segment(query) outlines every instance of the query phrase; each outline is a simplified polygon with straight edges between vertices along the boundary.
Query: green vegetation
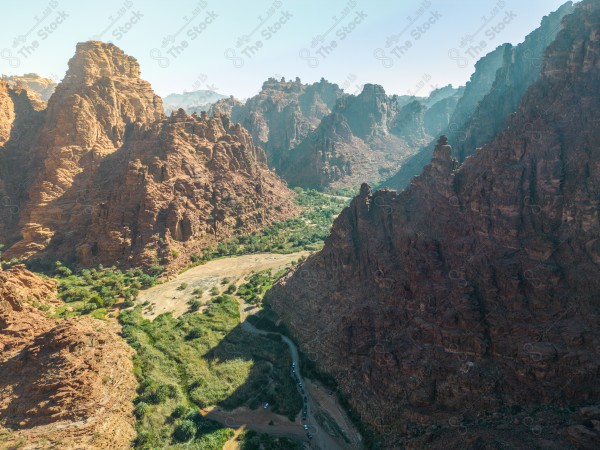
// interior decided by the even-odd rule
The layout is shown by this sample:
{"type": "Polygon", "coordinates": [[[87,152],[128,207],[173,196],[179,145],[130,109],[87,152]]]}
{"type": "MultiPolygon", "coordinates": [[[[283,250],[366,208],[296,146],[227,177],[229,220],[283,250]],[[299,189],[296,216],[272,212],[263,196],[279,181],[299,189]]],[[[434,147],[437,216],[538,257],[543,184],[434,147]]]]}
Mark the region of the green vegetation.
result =
{"type": "Polygon", "coordinates": [[[354,197],[358,195],[360,191],[360,186],[356,186],[358,187],[352,187],[332,189],[328,189],[325,193],[336,196],[353,198],[354,197]]]}
{"type": "Polygon", "coordinates": [[[241,450],[300,450],[304,447],[302,445],[284,437],[277,437],[262,433],[258,433],[254,431],[250,430],[239,435],[236,439],[240,444],[241,450]]]}
{"type": "Polygon", "coordinates": [[[247,282],[241,285],[237,291],[237,295],[242,298],[248,303],[257,304],[261,302],[265,294],[271,287],[277,279],[285,273],[285,270],[282,270],[273,275],[271,270],[261,271],[250,276],[247,282]]]}
{"type": "Polygon", "coordinates": [[[203,303],[198,300],[194,299],[188,302],[190,312],[195,312],[199,310],[203,303]]]}
{"type": "Polygon", "coordinates": [[[126,306],[133,306],[133,300],[137,297],[140,289],[147,288],[155,284],[158,277],[163,269],[158,266],[153,268],[149,274],[137,269],[122,272],[114,267],[106,268],[100,266],[96,269],[84,269],[76,273],[59,261],[54,264],[51,274],[58,280],[58,291],[60,298],[66,303],[56,310],[55,315],[62,317],[90,313],[93,317],[102,318],[107,314],[107,308],[114,306],[119,300],[124,300],[126,306]]]}
{"type": "Polygon", "coordinates": [[[345,199],[327,195],[314,190],[303,190],[299,188],[295,188],[297,195],[295,199],[296,204],[301,208],[300,216],[272,224],[269,228],[247,235],[235,237],[227,241],[219,242],[217,246],[206,250],[202,255],[192,255],[191,260],[191,265],[198,265],[220,257],[241,255],[261,252],[292,253],[304,250],[316,251],[322,248],[324,239],[328,236],[334,219],[348,203],[345,199]]]}
{"type": "Polygon", "coordinates": [[[225,292],[228,294],[232,294],[236,292],[237,288],[235,284],[230,284],[225,292]]]}
{"type": "Polygon", "coordinates": [[[259,408],[265,402],[270,402],[273,412],[294,418],[302,408],[302,400],[289,373],[291,359],[287,345],[277,335],[265,336],[249,333],[241,328],[238,303],[232,296],[224,294],[209,300],[203,313],[191,313],[175,318],[169,313],[158,316],[154,321],[143,319],[140,306],[122,312],[120,316],[124,336],[137,353],[134,358],[135,373],[139,383],[136,409],[138,437],[134,446],[139,449],[170,448],[221,449],[232,432],[203,417],[197,409],[218,405],[226,409],[232,409],[243,405],[253,409],[259,408]]]}
{"type": "Polygon", "coordinates": [[[272,310],[268,304],[263,304],[263,309],[257,313],[247,317],[247,321],[260,330],[271,332],[278,333],[292,339],[292,335],[284,324],[276,325],[278,318],[276,313],[272,310]]]}

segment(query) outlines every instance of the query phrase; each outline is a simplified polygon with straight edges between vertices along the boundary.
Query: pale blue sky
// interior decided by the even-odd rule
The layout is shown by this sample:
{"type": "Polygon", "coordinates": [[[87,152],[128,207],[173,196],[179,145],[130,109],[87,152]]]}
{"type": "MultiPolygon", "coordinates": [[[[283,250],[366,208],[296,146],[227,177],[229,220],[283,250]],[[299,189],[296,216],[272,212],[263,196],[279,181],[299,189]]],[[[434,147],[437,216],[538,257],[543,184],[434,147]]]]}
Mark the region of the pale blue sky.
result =
{"type": "Polygon", "coordinates": [[[245,1],[223,0],[182,0],[177,2],[129,0],[109,0],[89,2],[70,0],[4,2],[0,35],[0,74],[18,74],[33,72],[61,79],[74,52],[76,43],[94,38],[113,42],[140,62],[143,78],[150,82],[158,94],[213,88],[221,93],[242,98],[254,95],[266,78],[273,76],[291,78],[300,77],[303,82],[317,81],[323,77],[344,87],[347,92],[354,93],[365,83],[381,83],[389,94],[426,94],[434,87],[451,83],[457,86],[467,81],[479,56],[505,42],[518,43],[539,24],[542,17],[562,5],[563,0],[369,0],[263,0],[245,1]],[[475,50],[460,44],[463,36],[477,33],[472,43],[486,43],[478,56],[475,50]]]}

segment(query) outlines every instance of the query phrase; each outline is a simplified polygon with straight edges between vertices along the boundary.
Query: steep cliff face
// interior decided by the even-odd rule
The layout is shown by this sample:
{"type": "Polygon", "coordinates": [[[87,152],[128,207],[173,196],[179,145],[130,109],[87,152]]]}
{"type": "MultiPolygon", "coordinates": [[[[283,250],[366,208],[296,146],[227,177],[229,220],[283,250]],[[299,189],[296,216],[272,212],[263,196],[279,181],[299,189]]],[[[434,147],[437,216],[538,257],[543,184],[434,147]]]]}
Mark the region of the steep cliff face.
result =
{"type": "Polygon", "coordinates": [[[40,100],[37,94],[22,86],[11,88],[6,83],[0,82],[0,241],[4,243],[13,242],[17,239],[19,214],[28,189],[31,183],[31,168],[33,160],[30,148],[43,122],[45,104],[40,100]]]}
{"type": "Polygon", "coordinates": [[[3,146],[9,139],[12,126],[15,117],[14,106],[11,98],[10,97],[8,85],[4,82],[0,82],[0,146],[3,146]]]}
{"type": "Polygon", "coordinates": [[[149,84],[140,79],[139,65],[114,45],[97,42],[88,42],[77,45],[76,55],[69,61],[69,68],[65,77],[49,101],[44,123],[31,150],[37,162],[33,183],[29,189],[29,199],[21,214],[20,225],[23,240],[14,245],[7,253],[16,256],[29,257],[45,249],[57,231],[62,229],[74,217],[82,215],[81,196],[86,190],[86,184],[102,159],[122,145],[126,127],[132,123],[154,121],[164,116],[160,98],[153,93],[149,84]]]}
{"type": "Polygon", "coordinates": [[[288,201],[292,194],[277,177],[266,169],[264,152],[254,147],[248,134],[225,117],[212,119],[192,117],[181,111],[166,120],[162,107],[162,101],[141,78],[138,62],[110,43],[87,42],[79,45],[65,77],[49,101],[43,124],[30,148],[32,181],[26,202],[21,209],[19,228],[22,238],[5,252],[4,257],[62,258],[86,265],[98,262],[129,264],[146,264],[158,257],[164,263],[170,262],[170,244],[182,247],[180,263],[193,251],[209,242],[208,232],[213,229],[212,238],[257,228],[294,212],[288,201]]]}
{"type": "Polygon", "coordinates": [[[256,145],[261,146],[266,152],[270,166],[278,170],[287,159],[289,151],[303,140],[312,131],[317,127],[323,117],[330,113],[338,98],[343,97],[343,91],[336,85],[323,80],[317,83],[309,84],[302,84],[298,78],[294,81],[277,80],[270,78],[263,85],[260,93],[249,99],[242,105],[231,99],[225,99],[218,102],[212,107],[212,111],[218,112],[229,113],[234,121],[241,123],[250,133],[256,145]]]}
{"type": "MultiPolygon", "coordinates": [[[[532,85],[539,77],[545,49],[555,38],[559,31],[562,18],[573,12],[573,4],[569,1],[554,12],[542,19],[540,27],[527,36],[521,44],[514,46],[507,44],[500,46],[478,61],[473,74],[446,127],[439,130],[448,137],[460,164],[467,157],[474,153],[475,149],[492,140],[503,128],[507,116],[515,111],[528,87],[532,85]]],[[[430,161],[435,141],[431,141],[411,158],[407,160],[398,173],[383,184],[395,189],[404,189],[413,177],[419,174],[424,166],[430,161]]]]}
{"type": "Polygon", "coordinates": [[[321,368],[332,373],[364,420],[380,432],[388,446],[393,442],[431,448],[466,448],[500,445],[533,448],[550,443],[564,449],[567,440],[587,449],[600,430],[596,421],[573,425],[575,420],[564,408],[599,402],[600,346],[600,226],[598,213],[600,193],[600,127],[600,3],[584,0],[563,23],[564,28],[548,49],[540,79],[527,91],[515,115],[511,116],[501,134],[458,167],[446,137],[439,138],[431,162],[404,192],[382,190],[372,193],[367,185],[336,221],[324,249],[288,275],[269,292],[268,300],[321,368]],[[534,426],[544,430],[543,436],[532,431],[534,426]]]}
{"type": "Polygon", "coordinates": [[[335,188],[354,187],[365,181],[376,182],[397,171],[403,161],[431,139],[432,135],[448,124],[448,119],[457,99],[452,88],[433,93],[431,102],[426,98],[400,99],[395,96],[389,98],[381,86],[367,84],[359,95],[345,97],[339,100],[332,113],[323,119],[316,130],[290,152],[290,157],[280,170],[282,175],[290,184],[308,187],[321,187],[335,188]]]}
{"type": "Polygon", "coordinates": [[[90,318],[55,320],[47,318],[33,304],[49,306],[56,301],[56,282],[37,277],[22,266],[15,266],[7,271],[0,271],[0,425],[5,431],[0,438],[2,448],[15,448],[26,443],[29,448],[79,448],[83,449],[106,448],[122,449],[129,448],[131,440],[135,435],[131,400],[135,394],[136,382],[131,361],[132,350],[118,335],[118,326],[90,318]]]}
{"type": "Polygon", "coordinates": [[[449,135],[449,141],[453,146],[456,155],[460,163],[467,157],[473,154],[477,148],[491,141],[504,126],[507,116],[516,111],[521,99],[528,88],[539,78],[545,51],[549,44],[553,41],[560,30],[562,18],[567,15],[572,13],[574,8],[572,2],[567,2],[556,11],[543,18],[540,27],[527,36],[523,42],[517,46],[507,45],[504,50],[502,65],[496,74],[494,82],[489,91],[481,100],[469,119],[463,126],[453,129],[449,135]]]}
{"type": "Polygon", "coordinates": [[[435,90],[429,97],[403,96],[388,97],[381,86],[367,84],[359,95],[345,95],[339,87],[324,80],[305,86],[298,78],[294,81],[276,80],[271,78],[263,84],[261,92],[244,104],[232,98],[220,100],[210,108],[210,112],[224,112],[249,130],[255,143],[266,150],[269,165],[289,183],[306,187],[333,188],[355,187],[364,181],[379,181],[396,172],[402,161],[447,126],[463,90],[448,86],[435,90]]]}
{"type": "Polygon", "coordinates": [[[424,116],[424,125],[426,132],[430,135],[437,135],[451,123],[452,117],[464,92],[465,87],[461,87],[457,89],[452,88],[450,93],[447,86],[438,90],[445,92],[446,96],[440,98],[436,91],[432,92],[426,103],[428,107],[424,116]],[[434,102],[431,101],[432,97],[436,98],[434,102]]]}

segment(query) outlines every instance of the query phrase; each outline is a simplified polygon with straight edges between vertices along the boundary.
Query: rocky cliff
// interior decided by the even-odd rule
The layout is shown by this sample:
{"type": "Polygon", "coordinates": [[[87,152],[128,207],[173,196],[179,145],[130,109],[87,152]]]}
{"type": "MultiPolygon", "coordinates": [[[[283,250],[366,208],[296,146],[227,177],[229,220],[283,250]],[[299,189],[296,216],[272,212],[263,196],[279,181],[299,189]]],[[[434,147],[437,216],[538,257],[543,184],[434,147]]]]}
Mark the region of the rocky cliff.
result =
{"type": "Polygon", "coordinates": [[[247,132],[224,116],[215,118],[187,116],[182,110],[166,119],[162,107],[162,101],[141,77],[138,63],[115,46],[98,42],[87,42],[78,45],[66,75],[50,100],[43,121],[29,150],[32,175],[26,202],[20,207],[19,231],[23,237],[8,249],[3,256],[12,257],[63,259],[86,265],[98,263],[148,264],[157,259],[163,263],[186,264],[188,256],[218,237],[224,237],[240,231],[250,231],[292,214],[294,209],[288,202],[292,194],[278,178],[266,168],[264,152],[254,146],[247,132]],[[170,260],[179,251],[180,260],[170,260]]]}
{"type": "MultiPolygon", "coordinates": [[[[569,0],[556,11],[543,18],[539,27],[527,36],[522,43],[515,46],[506,43],[479,60],[475,66],[475,70],[446,127],[439,130],[448,137],[460,164],[467,157],[473,154],[477,148],[491,141],[495,135],[503,129],[507,115],[516,111],[524,93],[539,77],[545,50],[559,32],[562,18],[573,12],[573,4],[569,0]]],[[[398,173],[388,180],[383,185],[396,189],[404,189],[413,177],[419,174],[424,166],[431,160],[435,140],[422,148],[402,166],[398,173]]]]}
{"type": "Polygon", "coordinates": [[[62,320],[49,319],[37,308],[50,306],[56,301],[56,283],[28,272],[23,266],[15,266],[7,271],[0,271],[0,426],[3,430],[0,436],[0,447],[5,448],[36,448],[95,449],[100,448],[127,449],[135,435],[131,401],[135,394],[136,382],[131,361],[132,350],[118,335],[118,325],[85,317],[62,320]]]}
{"type": "Polygon", "coordinates": [[[432,137],[431,133],[440,132],[439,126],[446,126],[450,113],[457,101],[456,90],[451,88],[439,95],[440,99],[427,108],[427,99],[419,98],[399,100],[396,96],[388,97],[381,86],[367,84],[358,96],[349,95],[339,100],[331,114],[325,117],[316,129],[306,139],[290,152],[290,157],[280,170],[282,175],[290,184],[311,187],[345,188],[358,186],[363,181],[375,182],[384,179],[398,169],[403,161],[432,137]],[[444,103],[445,107],[438,107],[438,103],[444,103]]]}
{"type": "Polygon", "coordinates": [[[200,254],[204,248],[236,233],[247,233],[264,227],[274,220],[282,220],[293,215],[296,209],[289,202],[291,194],[282,182],[265,168],[265,155],[260,149],[253,146],[252,139],[244,128],[224,116],[189,116],[181,110],[168,119],[148,125],[138,124],[133,128],[125,146],[105,159],[98,168],[89,190],[99,201],[87,217],[86,226],[70,238],[71,244],[62,248],[67,252],[73,251],[72,242],[76,242],[77,260],[86,265],[101,263],[151,264],[156,258],[170,261],[174,251],[181,255],[200,254]]]}
{"type": "Polygon", "coordinates": [[[343,91],[335,84],[330,83],[323,79],[319,83],[303,84],[300,79],[290,80],[269,78],[263,85],[260,93],[249,99],[243,104],[231,99],[225,99],[218,102],[213,106],[211,111],[227,113],[231,115],[232,120],[241,123],[250,133],[256,145],[261,146],[266,152],[269,163],[277,172],[288,158],[290,150],[296,146],[318,126],[322,118],[331,112],[338,98],[343,97],[343,91]]]}
{"type": "Polygon", "coordinates": [[[396,172],[402,161],[447,126],[463,90],[447,86],[433,91],[429,97],[403,96],[387,96],[381,86],[367,84],[359,95],[346,95],[339,87],[324,80],[308,85],[302,84],[299,79],[287,81],[270,78],[263,85],[261,92],[244,103],[231,98],[220,100],[210,108],[210,112],[224,112],[249,130],[255,143],[266,150],[269,165],[290,184],[306,187],[331,188],[357,187],[363,181],[379,181],[396,172]]]}
{"type": "Polygon", "coordinates": [[[449,140],[460,163],[467,157],[473,154],[477,148],[491,141],[497,133],[501,131],[504,126],[506,118],[512,113],[516,111],[522,97],[528,88],[539,78],[545,51],[548,46],[556,37],[560,30],[562,18],[573,12],[573,4],[569,1],[552,13],[542,19],[540,26],[526,37],[522,43],[516,46],[508,44],[505,47],[501,66],[496,73],[494,81],[489,91],[481,100],[465,124],[450,131],[449,140]]]}
{"type": "Polygon", "coordinates": [[[600,96],[600,3],[591,0],[579,2],[574,13],[563,18],[563,28],[547,51],[540,78],[525,94],[516,113],[509,118],[501,134],[458,167],[446,137],[439,138],[431,162],[403,193],[383,189],[373,193],[367,184],[336,221],[323,250],[290,273],[270,291],[267,298],[320,368],[331,373],[364,421],[378,431],[388,449],[394,444],[423,448],[593,448],[600,435],[599,415],[588,408],[572,415],[577,408],[600,402],[598,379],[600,372],[600,225],[598,213],[600,193],[600,96]]]}
{"type": "Polygon", "coordinates": [[[7,243],[14,242],[18,237],[18,224],[19,214],[31,182],[31,169],[34,162],[30,150],[33,141],[43,121],[44,115],[45,103],[40,100],[36,93],[23,86],[12,88],[0,81],[0,242],[7,243]]]}

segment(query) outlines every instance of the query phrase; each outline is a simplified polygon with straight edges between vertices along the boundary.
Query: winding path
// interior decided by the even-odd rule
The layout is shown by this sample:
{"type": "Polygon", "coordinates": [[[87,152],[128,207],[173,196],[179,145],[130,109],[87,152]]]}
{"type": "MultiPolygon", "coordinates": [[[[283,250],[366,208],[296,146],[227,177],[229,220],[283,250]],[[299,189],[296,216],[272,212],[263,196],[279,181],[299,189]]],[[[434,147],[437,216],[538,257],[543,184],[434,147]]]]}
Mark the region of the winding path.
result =
{"type": "MultiPolygon", "coordinates": [[[[362,448],[360,435],[345,416],[345,429],[354,444],[348,444],[341,438],[330,435],[316,420],[315,413],[320,409],[327,410],[329,406],[334,406],[337,410],[335,415],[344,416],[334,398],[330,400],[331,405],[316,402],[301,374],[300,358],[297,346],[291,339],[279,333],[264,331],[255,327],[246,320],[248,308],[253,306],[236,297],[239,305],[242,328],[249,333],[263,335],[276,334],[286,343],[289,349],[299,382],[303,384],[305,393],[300,395],[307,397],[307,418],[305,422],[293,422],[283,417],[264,410],[255,412],[244,408],[228,411],[217,409],[209,411],[206,416],[224,425],[233,428],[244,427],[258,432],[298,439],[310,442],[310,448],[322,450],[346,450],[350,448],[362,448]],[[308,426],[313,438],[309,441],[303,427],[304,423],[308,426]],[[271,421],[278,423],[275,427],[267,424],[271,421]]],[[[313,389],[318,389],[316,385],[312,385],[313,389]]],[[[332,411],[327,411],[333,416],[332,411]]]]}

